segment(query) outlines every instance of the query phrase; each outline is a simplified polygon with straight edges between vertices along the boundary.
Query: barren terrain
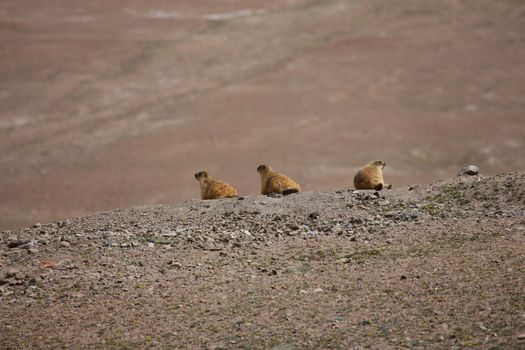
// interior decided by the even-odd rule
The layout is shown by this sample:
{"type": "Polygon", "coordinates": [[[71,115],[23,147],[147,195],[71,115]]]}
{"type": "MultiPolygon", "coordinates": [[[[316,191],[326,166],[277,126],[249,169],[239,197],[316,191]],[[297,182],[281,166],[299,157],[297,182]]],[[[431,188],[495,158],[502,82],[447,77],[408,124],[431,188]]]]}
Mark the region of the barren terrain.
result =
{"type": "Polygon", "coordinates": [[[0,349],[40,348],[113,349],[175,348],[180,349],[381,349],[522,349],[525,345],[525,172],[516,172],[492,177],[462,176],[428,185],[404,186],[378,192],[341,189],[333,192],[306,192],[285,196],[250,196],[214,201],[194,200],[172,206],[147,206],[118,210],[5,232],[0,237],[0,349]]]}
{"type": "Polygon", "coordinates": [[[386,180],[397,185],[423,183],[453,176],[464,164],[475,163],[488,175],[525,168],[525,77],[525,6],[522,1],[400,0],[281,0],[124,1],[8,0],[0,1],[0,229],[9,229],[110,209],[148,204],[171,204],[198,197],[198,187],[191,174],[202,169],[237,186],[242,194],[256,194],[259,186],[255,167],[264,162],[294,177],[308,190],[323,191],[349,187],[355,170],[372,159],[386,160],[386,180]]]}

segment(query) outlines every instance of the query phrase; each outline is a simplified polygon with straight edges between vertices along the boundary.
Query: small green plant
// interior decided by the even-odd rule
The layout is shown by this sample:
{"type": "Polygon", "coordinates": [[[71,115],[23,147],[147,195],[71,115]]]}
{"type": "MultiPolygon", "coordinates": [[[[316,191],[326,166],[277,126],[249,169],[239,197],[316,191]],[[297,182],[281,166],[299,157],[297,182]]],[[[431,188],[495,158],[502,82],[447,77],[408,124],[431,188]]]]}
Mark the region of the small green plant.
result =
{"type": "Polygon", "coordinates": [[[350,259],[350,260],[358,263],[362,263],[367,260],[375,256],[381,255],[381,251],[379,249],[371,248],[365,248],[363,249],[358,249],[350,253],[345,254],[342,258],[350,259]]]}
{"type": "Polygon", "coordinates": [[[429,204],[424,205],[421,209],[431,215],[434,216],[440,215],[443,211],[443,208],[433,203],[429,203],[429,204]]]}

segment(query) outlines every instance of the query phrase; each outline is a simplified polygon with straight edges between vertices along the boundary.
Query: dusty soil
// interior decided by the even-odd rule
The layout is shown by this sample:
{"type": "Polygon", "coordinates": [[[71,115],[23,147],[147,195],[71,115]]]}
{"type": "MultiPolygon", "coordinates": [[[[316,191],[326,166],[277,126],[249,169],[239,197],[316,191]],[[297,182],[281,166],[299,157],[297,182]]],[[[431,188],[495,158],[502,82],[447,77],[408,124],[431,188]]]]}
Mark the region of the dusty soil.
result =
{"type": "Polygon", "coordinates": [[[323,191],[348,187],[356,169],[374,158],[387,161],[386,176],[394,184],[426,183],[455,175],[458,169],[469,163],[477,164],[486,176],[525,168],[525,128],[524,117],[525,7],[522,1],[394,0],[282,0],[126,1],[109,0],[101,2],[56,0],[44,1],[1,1],[0,7],[0,229],[15,228],[109,209],[147,204],[174,203],[198,197],[198,188],[191,174],[204,169],[237,186],[243,194],[257,194],[258,186],[257,164],[267,163],[297,179],[308,190],[323,191]]]}
{"type": "Polygon", "coordinates": [[[285,196],[251,196],[215,201],[190,201],[172,206],[142,206],[1,233],[0,247],[0,347],[8,349],[35,348],[113,348],[296,349],[323,348],[356,349],[442,348],[521,349],[525,346],[525,172],[516,172],[492,177],[462,176],[428,185],[405,186],[379,192],[344,190],[329,192],[307,192],[285,196]]]}

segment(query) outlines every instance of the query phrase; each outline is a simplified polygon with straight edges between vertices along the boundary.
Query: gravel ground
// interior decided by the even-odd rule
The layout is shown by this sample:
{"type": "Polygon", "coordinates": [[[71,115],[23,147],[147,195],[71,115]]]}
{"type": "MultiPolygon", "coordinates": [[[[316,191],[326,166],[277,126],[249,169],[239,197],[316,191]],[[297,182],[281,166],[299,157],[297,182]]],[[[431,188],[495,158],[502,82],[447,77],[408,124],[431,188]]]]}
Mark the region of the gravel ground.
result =
{"type": "Polygon", "coordinates": [[[215,201],[190,201],[172,206],[146,206],[114,211],[1,233],[0,246],[0,348],[12,349],[29,348],[129,348],[280,349],[331,348],[350,349],[373,348],[453,348],[518,349],[525,347],[524,261],[525,257],[525,171],[490,177],[466,175],[428,185],[407,186],[379,192],[346,190],[322,193],[308,192],[286,196],[251,196],[215,201]]]}

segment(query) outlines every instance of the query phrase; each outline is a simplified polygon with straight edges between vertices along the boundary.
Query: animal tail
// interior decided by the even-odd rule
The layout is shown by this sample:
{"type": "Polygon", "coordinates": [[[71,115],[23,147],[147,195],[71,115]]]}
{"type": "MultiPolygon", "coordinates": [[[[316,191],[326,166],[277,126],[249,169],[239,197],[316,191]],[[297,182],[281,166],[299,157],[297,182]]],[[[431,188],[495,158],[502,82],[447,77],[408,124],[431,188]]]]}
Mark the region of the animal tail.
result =
{"type": "Polygon", "coordinates": [[[294,193],[298,193],[300,191],[297,189],[287,189],[283,191],[282,194],[284,196],[294,193]]]}
{"type": "Polygon", "coordinates": [[[375,190],[379,191],[383,189],[383,185],[384,184],[380,183],[379,184],[375,186],[375,190]]]}

